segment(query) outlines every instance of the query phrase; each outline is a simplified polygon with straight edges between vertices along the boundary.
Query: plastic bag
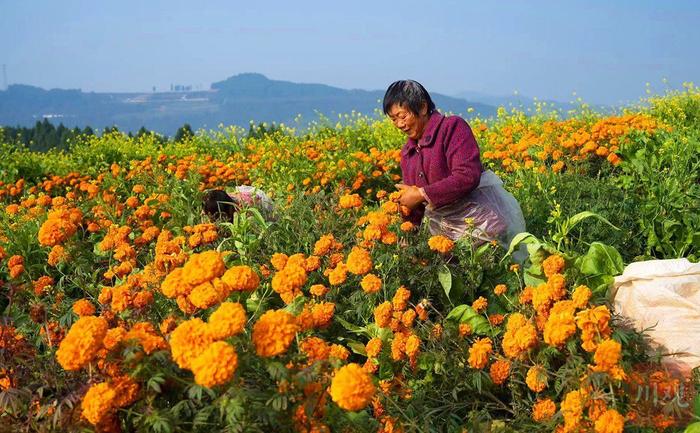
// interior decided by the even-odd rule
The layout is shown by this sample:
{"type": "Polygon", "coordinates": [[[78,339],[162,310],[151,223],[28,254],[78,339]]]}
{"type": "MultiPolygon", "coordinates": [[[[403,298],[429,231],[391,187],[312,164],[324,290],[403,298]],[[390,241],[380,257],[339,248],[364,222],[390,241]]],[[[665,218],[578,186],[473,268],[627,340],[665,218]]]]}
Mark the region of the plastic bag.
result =
{"type": "Polygon", "coordinates": [[[653,327],[647,332],[654,346],[673,355],[662,358],[665,365],[686,375],[694,367],[700,366],[700,289],[700,264],[694,264],[685,259],[639,261],[628,265],[621,276],[616,277],[611,293],[615,310],[632,321],[638,331],[653,327]]]}
{"type": "Polygon", "coordinates": [[[463,199],[437,209],[433,209],[428,206],[425,213],[431,234],[441,234],[455,240],[465,236],[470,236],[476,245],[495,240],[499,241],[506,249],[515,235],[525,231],[525,223],[520,206],[515,198],[503,188],[503,184],[500,178],[490,170],[485,170],[481,175],[479,186],[463,199]]]}

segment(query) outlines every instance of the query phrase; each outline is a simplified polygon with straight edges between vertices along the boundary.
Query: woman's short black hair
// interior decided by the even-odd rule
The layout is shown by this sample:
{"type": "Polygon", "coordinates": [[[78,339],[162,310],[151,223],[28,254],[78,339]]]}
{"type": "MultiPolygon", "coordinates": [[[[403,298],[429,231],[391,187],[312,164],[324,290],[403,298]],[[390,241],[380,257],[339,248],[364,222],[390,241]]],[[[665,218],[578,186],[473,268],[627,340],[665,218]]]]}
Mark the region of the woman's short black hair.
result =
{"type": "Polygon", "coordinates": [[[389,111],[393,105],[398,104],[407,107],[413,114],[418,115],[422,105],[425,101],[428,109],[428,114],[432,113],[435,109],[435,105],[426,89],[419,83],[413,80],[399,80],[391,84],[386,91],[383,101],[383,110],[384,114],[388,115],[389,111]]]}
{"type": "Polygon", "coordinates": [[[232,222],[234,214],[237,212],[238,208],[234,200],[223,190],[217,189],[213,189],[205,192],[203,199],[203,210],[209,217],[215,220],[222,220],[232,222]]]}

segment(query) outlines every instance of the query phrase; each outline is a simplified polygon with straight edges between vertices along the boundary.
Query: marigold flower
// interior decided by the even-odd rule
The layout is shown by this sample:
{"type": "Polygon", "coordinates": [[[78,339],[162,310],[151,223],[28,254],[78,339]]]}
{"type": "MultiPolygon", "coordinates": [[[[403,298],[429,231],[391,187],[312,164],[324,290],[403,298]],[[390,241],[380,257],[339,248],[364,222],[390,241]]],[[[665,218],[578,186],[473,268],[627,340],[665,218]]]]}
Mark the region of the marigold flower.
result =
{"type": "Polygon", "coordinates": [[[388,327],[391,321],[393,309],[391,302],[385,300],[385,302],[376,307],[374,311],[374,316],[375,322],[380,328],[384,328],[388,327]]]}
{"type": "Polygon", "coordinates": [[[469,336],[472,332],[472,330],[471,326],[467,323],[460,323],[458,328],[458,332],[461,337],[469,336]]]}
{"type": "Polygon", "coordinates": [[[489,356],[492,352],[492,342],[490,338],[482,338],[477,340],[476,340],[469,350],[469,354],[468,361],[471,367],[475,369],[482,369],[487,365],[489,356]]]}
{"type": "Polygon", "coordinates": [[[537,331],[535,327],[525,316],[520,313],[512,313],[508,318],[502,344],[504,354],[510,358],[518,358],[522,356],[529,350],[537,344],[537,331]]]}
{"type": "Polygon", "coordinates": [[[404,221],[400,226],[400,230],[406,232],[410,231],[414,229],[414,224],[409,221],[404,221]]]}
{"type": "Polygon", "coordinates": [[[231,291],[231,287],[219,278],[214,278],[213,280],[202,283],[194,287],[187,297],[188,300],[195,306],[201,309],[205,309],[217,304],[227,298],[231,291]]]}
{"type": "Polygon", "coordinates": [[[167,344],[164,338],[158,334],[154,325],[149,322],[138,322],[132,326],[132,327],[124,337],[125,340],[135,340],[143,349],[146,354],[150,354],[158,350],[163,350],[167,349],[167,344]]]}
{"type": "Polygon", "coordinates": [[[621,344],[615,340],[607,339],[600,343],[597,348],[593,357],[595,364],[594,371],[600,371],[611,372],[618,364],[621,358],[621,344]]]}
{"type": "Polygon", "coordinates": [[[348,255],[346,264],[348,271],[354,274],[359,275],[363,275],[367,273],[372,269],[373,265],[370,253],[366,250],[362,248],[357,247],[353,247],[352,251],[348,255]]]}
{"type": "Polygon", "coordinates": [[[473,308],[475,312],[480,313],[486,310],[488,303],[487,299],[482,296],[481,296],[475,300],[472,305],[472,309],[473,308]]]}
{"type": "Polygon", "coordinates": [[[291,263],[287,263],[286,266],[275,274],[272,280],[272,287],[278,294],[282,294],[288,292],[294,293],[299,292],[301,288],[306,284],[308,277],[306,270],[301,266],[291,263]]]}
{"type": "Polygon", "coordinates": [[[283,310],[270,310],[263,314],[253,327],[252,340],[258,355],[265,357],[272,357],[285,352],[293,341],[299,328],[293,315],[283,310]]]}
{"type": "Polygon", "coordinates": [[[116,390],[108,383],[105,382],[93,385],[89,388],[82,401],[82,414],[91,424],[96,425],[113,413],[116,409],[115,404],[117,397],[116,390]]]}
{"type": "Polygon", "coordinates": [[[126,329],[120,326],[118,327],[112,328],[107,331],[105,336],[103,340],[103,345],[107,350],[111,350],[115,348],[122,341],[123,341],[127,333],[126,329]]]}
{"type": "Polygon", "coordinates": [[[238,365],[238,357],[232,345],[222,341],[218,341],[208,345],[202,353],[193,360],[191,369],[194,374],[195,383],[210,388],[215,386],[224,384],[230,381],[238,365]]]}
{"type": "Polygon", "coordinates": [[[369,294],[370,293],[375,293],[379,291],[382,286],[382,282],[380,278],[375,275],[370,273],[364,276],[361,282],[361,286],[364,292],[369,294]]]}
{"type": "Polygon", "coordinates": [[[351,195],[345,195],[341,196],[339,200],[339,204],[340,208],[345,209],[357,208],[362,207],[362,200],[358,194],[353,194],[351,195]]]}
{"type": "Polygon", "coordinates": [[[224,302],[210,315],[208,322],[208,330],[213,339],[225,339],[242,332],[246,323],[246,314],[244,308],[240,303],[224,302]]]}
{"type": "Polygon", "coordinates": [[[524,305],[532,302],[533,300],[533,288],[529,286],[526,286],[522,291],[519,296],[518,300],[520,304],[524,305]]]}
{"type": "Polygon", "coordinates": [[[416,317],[417,317],[417,313],[413,309],[409,309],[409,310],[404,311],[401,316],[401,323],[407,328],[412,328],[416,317]]]}
{"type": "Polygon", "coordinates": [[[66,370],[78,370],[93,360],[102,347],[104,338],[108,329],[107,321],[103,317],[87,316],[82,316],[73,325],[64,339],[62,340],[56,353],[57,362],[66,370]]]}
{"type": "Polygon", "coordinates": [[[454,247],[454,242],[450,239],[445,236],[441,235],[436,235],[431,237],[428,241],[429,248],[434,251],[444,254],[448,253],[452,251],[454,247]]]}
{"type": "Polygon", "coordinates": [[[560,301],[555,304],[550,312],[550,315],[545,324],[544,333],[544,339],[547,344],[554,346],[562,346],[576,331],[576,325],[574,321],[574,313],[575,307],[571,301],[560,301]]]}
{"type": "Polygon", "coordinates": [[[335,286],[339,285],[345,282],[347,278],[347,267],[344,263],[340,262],[336,266],[328,275],[329,283],[330,285],[335,286]]]}
{"type": "Polygon", "coordinates": [[[328,234],[320,237],[320,239],[315,243],[314,248],[313,254],[317,256],[323,256],[329,253],[334,245],[335,241],[333,234],[328,234]]]}
{"type": "Polygon", "coordinates": [[[330,357],[345,361],[349,356],[349,352],[344,346],[337,344],[332,344],[330,350],[329,357],[330,357]]]}
{"type": "Polygon", "coordinates": [[[622,433],[624,428],[625,419],[620,413],[613,409],[609,409],[601,415],[595,422],[594,428],[596,433],[622,433]]]}
{"type": "Polygon", "coordinates": [[[318,297],[322,297],[326,295],[328,293],[329,289],[323,285],[321,284],[315,284],[310,287],[309,292],[313,295],[318,297]]]}
{"type": "Polygon", "coordinates": [[[350,411],[357,411],[363,409],[370,403],[376,392],[376,388],[370,375],[358,364],[352,363],[340,368],[335,374],[332,380],[330,388],[331,399],[341,408],[350,411]]]}
{"type": "Polygon", "coordinates": [[[244,266],[233,266],[225,272],[221,279],[234,291],[253,291],[259,286],[260,279],[256,272],[248,266],[242,265],[244,266]]]}
{"type": "Polygon", "coordinates": [[[547,387],[548,383],[547,372],[543,367],[539,366],[534,366],[529,368],[526,375],[526,383],[530,390],[538,393],[542,391],[547,387]]]}
{"type": "Polygon", "coordinates": [[[392,300],[393,310],[396,311],[403,311],[407,306],[409,298],[410,300],[411,292],[406,287],[400,286],[395,293],[392,300]]]}
{"type": "Polygon", "coordinates": [[[510,373],[510,362],[505,360],[497,360],[491,365],[490,370],[490,376],[494,384],[499,385],[503,384],[507,379],[510,373]]]}
{"type": "Polygon", "coordinates": [[[281,253],[277,253],[273,254],[270,261],[274,268],[279,271],[283,269],[286,265],[288,258],[287,254],[281,253]]]}
{"type": "Polygon", "coordinates": [[[404,348],[406,354],[411,360],[415,360],[419,352],[420,346],[421,341],[419,337],[414,334],[412,334],[407,337],[405,344],[405,350],[404,348]]]}
{"type": "Polygon", "coordinates": [[[193,254],[185,264],[183,268],[182,275],[186,284],[193,286],[207,282],[223,275],[226,270],[221,253],[217,251],[207,251],[197,254],[193,254]]]}
{"type": "Polygon", "coordinates": [[[544,273],[547,278],[554,274],[559,273],[563,270],[565,263],[564,259],[560,256],[555,254],[556,255],[551,255],[545,259],[542,263],[542,268],[544,273]]]}
{"type": "Polygon", "coordinates": [[[547,399],[538,400],[533,406],[532,415],[532,419],[537,422],[549,420],[556,412],[556,405],[551,399],[547,398],[547,399]]]}
{"type": "Polygon", "coordinates": [[[316,328],[324,328],[330,325],[332,319],[334,315],[335,309],[335,304],[331,302],[320,302],[313,305],[311,309],[312,314],[313,326],[316,328]]]}
{"type": "Polygon", "coordinates": [[[581,285],[576,288],[572,294],[571,298],[575,305],[577,309],[582,309],[587,305],[590,298],[592,294],[591,290],[585,285],[581,285]]]}
{"type": "Polygon", "coordinates": [[[74,313],[80,317],[85,316],[90,316],[94,315],[96,310],[93,304],[89,300],[85,299],[78,299],[73,305],[72,309],[74,313]]]}
{"type": "Polygon", "coordinates": [[[494,294],[496,294],[498,296],[505,294],[507,291],[507,286],[504,284],[498,284],[494,289],[494,294]]]}
{"type": "Polygon", "coordinates": [[[367,356],[372,358],[376,358],[380,354],[382,347],[383,343],[381,339],[377,337],[373,337],[366,345],[365,348],[367,356]]]}
{"type": "Polygon", "coordinates": [[[565,428],[569,431],[578,426],[581,420],[583,414],[585,393],[580,390],[575,390],[567,393],[561,404],[561,411],[564,418],[565,428]]]}
{"type": "Polygon", "coordinates": [[[307,337],[299,343],[299,350],[306,355],[309,362],[312,363],[318,361],[327,359],[330,355],[331,350],[331,346],[327,344],[324,340],[318,337],[307,337]]]}
{"type": "Polygon", "coordinates": [[[182,323],[170,333],[170,346],[173,359],[177,364],[181,368],[191,369],[192,362],[212,343],[212,337],[208,331],[208,326],[200,318],[193,318],[182,323]]]}

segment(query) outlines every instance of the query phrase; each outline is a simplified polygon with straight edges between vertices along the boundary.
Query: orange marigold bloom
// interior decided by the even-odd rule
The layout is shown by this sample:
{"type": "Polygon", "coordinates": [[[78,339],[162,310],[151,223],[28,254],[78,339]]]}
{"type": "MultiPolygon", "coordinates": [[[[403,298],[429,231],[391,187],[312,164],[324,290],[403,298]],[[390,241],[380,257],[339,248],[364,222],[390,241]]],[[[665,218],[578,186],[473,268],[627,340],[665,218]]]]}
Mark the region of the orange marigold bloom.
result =
{"type": "Polygon", "coordinates": [[[461,337],[469,336],[472,332],[472,330],[471,326],[467,323],[460,323],[458,328],[458,332],[461,337]]]}
{"type": "Polygon", "coordinates": [[[577,326],[581,331],[582,348],[588,352],[594,351],[598,346],[599,341],[609,338],[612,331],[609,326],[610,312],[604,304],[593,308],[580,311],[576,315],[576,322],[577,326]]]}
{"type": "Polygon", "coordinates": [[[579,425],[583,414],[585,393],[580,390],[577,390],[568,392],[561,404],[561,411],[564,418],[565,428],[570,431],[579,425]]]}
{"type": "Polygon", "coordinates": [[[306,259],[303,265],[303,266],[307,272],[312,272],[318,270],[321,265],[321,261],[320,257],[313,255],[306,258],[306,259]]]}
{"type": "Polygon", "coordinates": [[[375,275],[370,273],[364,276],[361,282],[361,286],[364,292],[369,294],[370,293],[375,293],[379,291],[382,286],[382,282],[380,278],[375,275]]]}
{"type": "Polygon", "coordinates": [[[175,298],[179,296],[187,296],[193,288],[185,282],[183,271],[183,268],[179,267],[172,270],[165,278],[162,283],[160,288],[162,293],[169,298],[175,298]]]}
{"type": "Polygon", "coordinates": [[[307,337],[299,343],[299,350],[306,355],[309,362],[312,363],[316,361],[324,360],[328,358],[332,348],[322,339],[318,337],[307,337]]]}
{"type": "Polygon", "coordinates": [[[252,340],[258,355],[265,357],[272,357],[285,352],[293,341],[299,328],[294,316],[283,310],[270,310],[263,314],[253,327],[252,340]]]}
{"type": "Polygon", "coordinates": [[[358,194],[346,195],[341,196],[339,200],[339,204],[340,208],[344,209],[357,208],[362,207],[362,200],[358,194]]]}
{"type": "Polygon", "coordinates": [[[164,338],[158,334],[154,325],[149,322],[138,322],[132,326],[132,327],[124,337],[124,340],[135,340],[143,349],[146,354],[150,354],[158,350],[165,350],[168,346],[164,338]]]}
{"type": "Polygon", "coordinates": [[[594,428],[596,433],[622,433],[624,428],[625,419],[620,413],[613,409],[609,409],[601,415],[595,422],[594,428]]]}
{"type": "Polygon", "coordinates": [[[551,399],[547,398],[547,399],[538,400],[533,406],[532,419],[537,422],[549,420],[556,412],[556,405],[551,399]]]}
{"type": "Polygon", "coordinates": [[[471,367],[475,369],[482,369],[487,365],[489,356],[492,352],[492,342],[490,338],[483,338],[476,340],[472,346],[469,350],[469,356],[468,361],[471,367]]]}
{"type": "Polygon", "coordinates": [[[191,369],[194,374],[195,383],[210,388],[215,386],[224,384],[230,381],[238,365],[238,357],[232,345],[222,341],[218,341],[208,345],[199,356],[193,360],[191,369]]]}
{"type": "Polygon", "coordinates": [[[472,305],[472,308],[478,313],[485,311],[488,305],[488,303],[487,299],[482,296],[481,296],[475,300],[472,305]]]}
{"type": "Polygon", "coordinates": [[[246,314],[244,308],[240,303],[224,302],[210,315],[208,322],[208,330],[211,336],[215,339],[225,339],[242,332],[246,323],[246,314]]]}
{"type": "Polygon", "coordinates": [[[504,284],[498,284],[494,289],[494,293],[498,296],[505,294],[507,291],[507,286],[504,284]]]}
{"type": "Polygon", "coordinates": [[[544,273],[547,278],[554,274],[559,273],[564,269],[565,261],[561,256],[554,254],[556,255],[551,255],[545,259],[542,263],[542,268],[544,273]]]}
{"type": "Polygon", "coordinates": [[[311,310],[312,312],[313,326],[316,328],[324,328],[330,325],[335,311],[335,304],[331,302],[320,302],[315,304],[314,304],[311,310]]]}
{"type": "Polygon", "coordinates": [[[382,347],[383,343],[381,339],[377,337],[373,337],[366,345],[365,348],[367,356],[372,358],[376,358],[380,354],[382,347]]]}
{"type": "Polygon", "coordinates": [[[404,221],[400,226],[400,230],[406,232],[413,230],[414,226],[414,224],[409,221],[404,221]]]}
{"type": "Polygon", "coordinates": [[[406,287],[400,286],[395,293],[392,300],[392,303],[394,311],[403,311],[407,306],[409,298],[410,300],[411,292],[406,287]]]}
{"type": "Polygon", "coordinates": [[[62,340],[56,353],[57,362],[66,370],[78,370],[93,360],[102,347],[104,338],[108,329],[107,321],[103,317],[85,316],[78,319],[73,325],[64,339],[62,340]]]}
{"type": "Polygon", "coordinates": [[[577,309],[582,309],[587,305],[590,298],[592,294],[591,290],[585,285],[581,285],[576,288],[572,294],[571,298],[573,301],[577,309]]]}
{"type": "Polygon", "coordinates": [[[374,316],[375,322],[380,328],[384,328],[388,327],[391,321],[393,309],[391,302],[385,300],[385,302],[376,307],[374,311],[374,316]]]}
{"type": "Polygon", "coordinates": [[[333,358],[337,358],[337,359],[345,361],[349,356],[349,352],[344,346],[337,344],[332,344],[329,356],[333,358]]]}
{"type": "Polygon", "coordinates": [[[347,266],[341,262],[336,265],[335,269],[332,269],[328,275],[329,283],[330,285],[335,286],[339,285],[345,282],[347,278],[347,266]]]}
{"type": "Polygon", "coordinates": [[[244,266],[233,266],[225,272],[221,279],[234,291],[252,291],[256,289],[260,283],[260,279],[256,272],[248,266],[242,265],[244,266]]]}
{"type": "Polygon", "coordinates": [[[219,278],[214,278],[213,280],[202,283],[193,288],[187,297],[188,300],[195,306],[201,309],[205,309],[217,304],[227,298],[231,291],[231,287],[219,278]]]}
{"type": "Polygon", "coordinates": [[[576,325],[574,321],[574,313],[575,307],[571,301],[558,301],[553,307],[545,324],[544,331],[544,339],[547,344],[554,346],[562,346],[576,331],[576,325]]]}
{"type": "Polygon", "coordinates": [[[500,314],[491,314],[493,315],[489,315],[488,319],[490,324],[493,326],[498,326],[502,323],[504,319],[504,315],[500,314]]]}
{"type": "Polygon", "coordinates": [[[279,271],[283,269],[286,265],[288,258],[287,254],[281,253],[277,253],[273,254],[270,261],[274,268],[279,271]]]}
{"type": "Polygon", "coordinates": [[[504,354],[510,358],[519,358],[537,344],[537,331],[535,327],[525,316],[520,313],[512,313],[508,318],[502,344],[504,354]]]}
{"type": "Polygon", "coordinates": [[[170,333],[170,346],[173,359],[180,368],[191,369],[192,362],[212,343],[212,337],[208,331],[207,325],[200,318],[193,318],[182,323],[170,333]]]}
{"type": "Polygon", "coordinates": [[[272,280],[272,288],[279,294],[290,292],[298,292],[307,282],[308,278],[306,270],[301,266],[291,263],[287,263],[286,266],[275,274],[272,280]]]}
{"type": "Polygon", "coordinates": [[[329,290],[328,288],[321,284],[315,284],[311,286],[309,290],[311,294],[315,296],[322,297],[326,295],[327,294],[329,290]]]}
{"type": "Polygon", "coordinates": [[[118,346],[121,341],[123,341],[127,333],[126,329],[120,326],[118,327],[112,328],[107,331],[105,336],[103,340],[103,345],[107,350],[111,350],[118,346]]]}
{"type": "Polygon", "coordinates": [[[133,299],[133,303],[134,307],[139,308],[144,308],[149,305],[153,303],[153,298],[154,300],[153,293],[149,290],[142,290],[135,295],[133,299]]]}
{"type": "Polygon", "coordinates": [[[499,385],[503,384],[507,379],[510,373],[510,362],[505,360],[497,360],[491,365],[490,370],[490,376],[494,384],[499,385]]]}
{"type": "Polygon", "coordinates": [[[105,382],[93,385],[89,388],[82,401],[82,414],[91,424],[96,425],[116,411],[116,407],[115,403],[117,399],[117,394],[115,389],[108,383],[105,382]]]}
{"type": "Polygon", "coordinates": [[[593,358],[596,365],[599,368],[603,371],[608,371],[618,364],[621,358],[621,344],[614,340],[608,339],[599,344],[596,350],[593,358]]]}
{"type": "Polygon", "coordinates": [[[185,264],[183,268],[182,275],[187,285],[193,286],[207,282],[223,275],[226,270],[222,255],[217,251],[206,251],[202,253],[193,254],[185,264]]]}
{"type": "Polygon", "coordinates": [[[370,253],[366,250],[362,248],[357,247],[353,247],[347,258],[347,263],[346,263],[348,271],[354,274],[359,275],[363,275],[367,273],[372,269],[373,265],[370,253]]]}
{"type": "Polygon", "coordinates": [[[519,296],[519,303],[524,305],[528,303],[531,303],[533,299],[533,288],[529,286],[526,286],[523,290],[519,296]]]}
{"type": "Polygon", "coordinates": [[[332,234],[328,234],[322,236],[315,244],[313,254],[317,256],[323,256],[329,253],[333,247],[335,242],[335,238],[332,234]]]}
{"type": "Polygon", "coordinates": [[[434,251],[444,254],[448,253],[452,251],[454,247],[454,242],[450,239],[445,236],[441,235],[436,235],[431,237],[428,241],[429,248],[434,251]]]}
{"type": "Polygon", "coordinates": [[[340,408],[350,411],[358,411],[364,408],[370,403],[376,392],[376,388],[370,375],[358,364],[352,363],[340,368],[333,377],[329,391],[332,399],[340,408]]]}
{"type": "Polygon", "coordinates": [[[72,309],[74,313],[80,317],[85,316],[90,316],[94,315],[96,310],[94,306],[91,302],[86,299],[81,299],[76,301],[73,305],[72,309]]]}
{"type": "Polygon", "coordinates": [[[547,387],[548,383],[548,379],[546,370],[540,366],[534,366],[529,368],[526,375],[526,383],[529,388],[534,392],[538,393],[542,391],[547,387]]]}
{"type": "Polygon", "coordinates": [[[404,311],[402,315],[401,316],[401,323],[407,328],[412,328],[414,324],[415,318],[417,317],[417,313],[413,309],[409,309],[409,310],[404,311]]]}

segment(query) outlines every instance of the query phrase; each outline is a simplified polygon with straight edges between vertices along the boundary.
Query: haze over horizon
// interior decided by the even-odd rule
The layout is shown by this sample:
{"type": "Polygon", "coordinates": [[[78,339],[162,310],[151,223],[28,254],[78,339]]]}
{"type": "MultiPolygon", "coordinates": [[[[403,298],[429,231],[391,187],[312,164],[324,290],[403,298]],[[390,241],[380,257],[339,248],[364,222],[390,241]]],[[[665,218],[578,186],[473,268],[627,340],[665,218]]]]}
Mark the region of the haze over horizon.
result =
{"type": "Polygon", "coordinates": [[[243,72],[259,72],[274,80],[325,84],[346,89],[382,90],[395,79],[414,78],[431,91],[453,96],[468,91],[494,95],[512,95],[514,91],[532,98],[572,101],[574,92],[590,103],[614,105],[634,101],[644,95],[647,82],[655,92],[700,78],[700,59],[692,54],[700,43],[700,6],[694,1],[657,2],[628,0],[611,3],[531,1],[526,3],[513,0],[494,4],[448,1],[432,4],[408,0],[399,5],[360,0],[347,7],[314,0],[297,4],[275,1],[233,6],[221,0],[199,4],[158,0],[146,3],[128,0],[117,3],[91,4],[70,0],[58,3],[45,0],[18,2],[0,0],[0,64],[7,64],[8,84],[20,83],[46,88],[78,88],[90,92],[146,92],[167,90],[171,84],[189,85],[194,89],[207,89],[212,83],[243,72]]]}

